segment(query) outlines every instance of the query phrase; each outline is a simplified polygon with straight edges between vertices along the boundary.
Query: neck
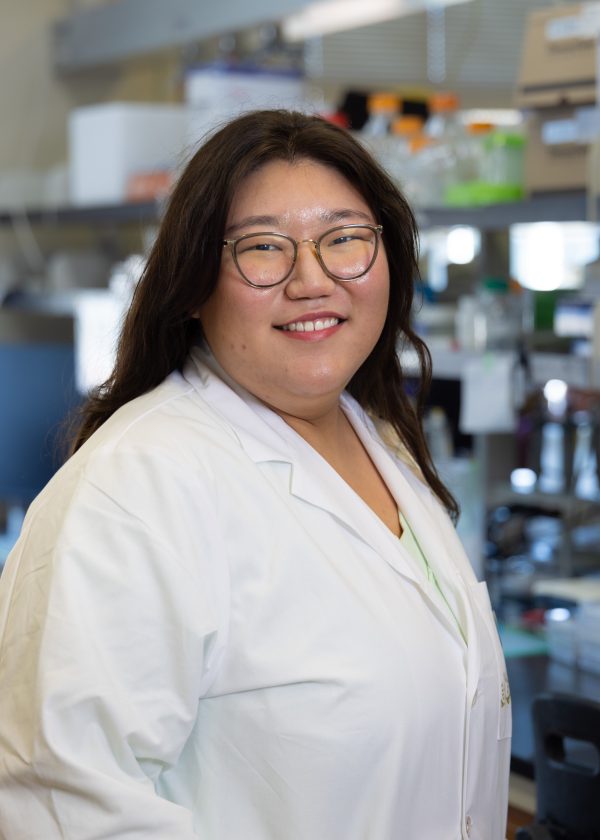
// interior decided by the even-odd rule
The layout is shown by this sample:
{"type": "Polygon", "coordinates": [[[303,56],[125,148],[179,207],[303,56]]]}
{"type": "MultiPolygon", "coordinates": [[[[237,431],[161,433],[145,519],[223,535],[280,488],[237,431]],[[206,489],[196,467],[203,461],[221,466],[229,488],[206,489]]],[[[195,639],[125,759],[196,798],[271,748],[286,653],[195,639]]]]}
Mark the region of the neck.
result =
{"type": "Polygon", "coordinates": [[[314,416],[298,416],[280,411],[275,409],[282,419],[321,455],[334,466],[344,461],[344,455],[347,451],[348,437],[354,438],[354,432],[347,418],[338,402],[327,411],[314,416]]]}

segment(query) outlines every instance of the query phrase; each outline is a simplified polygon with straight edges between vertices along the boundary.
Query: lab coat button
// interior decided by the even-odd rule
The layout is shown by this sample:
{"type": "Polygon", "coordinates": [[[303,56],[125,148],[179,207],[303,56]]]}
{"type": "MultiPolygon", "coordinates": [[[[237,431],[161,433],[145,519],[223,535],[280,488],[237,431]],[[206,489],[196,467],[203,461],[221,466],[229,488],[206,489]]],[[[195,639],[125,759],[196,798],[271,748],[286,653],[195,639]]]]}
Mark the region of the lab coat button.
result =
{"type": "Polygon", "coordinates": [[[473,708],[476,704],[479,698],[479,695],[480,693],[478,689],[476,689],[473,696],[472,701],[472,706],[473,708]]]}
{"type": "Polygon", "coordinates": [[[465,824],[467,836],[471,836],[472,824],[472,820],[470,815],[467,815],[465,822],[465,824]]]}

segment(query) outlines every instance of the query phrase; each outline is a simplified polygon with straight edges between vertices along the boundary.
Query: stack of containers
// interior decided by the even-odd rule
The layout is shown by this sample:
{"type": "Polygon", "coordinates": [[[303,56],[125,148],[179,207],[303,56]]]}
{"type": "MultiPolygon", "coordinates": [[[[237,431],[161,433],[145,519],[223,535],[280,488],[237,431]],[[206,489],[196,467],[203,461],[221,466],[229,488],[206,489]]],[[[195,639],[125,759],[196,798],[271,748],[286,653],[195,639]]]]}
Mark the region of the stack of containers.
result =
{"type": "Polygon", "coordinates": [[[597,107],[597,34],[600,30],[596,2],[551,7],[533,11],[529,17],[523,46],[516,100],[517,106],[527,111],[528,140],[525,163],[525,187],[530,192],[583,188],[587,186],[591,144],[600,137],[600,113],[597,107]]]}

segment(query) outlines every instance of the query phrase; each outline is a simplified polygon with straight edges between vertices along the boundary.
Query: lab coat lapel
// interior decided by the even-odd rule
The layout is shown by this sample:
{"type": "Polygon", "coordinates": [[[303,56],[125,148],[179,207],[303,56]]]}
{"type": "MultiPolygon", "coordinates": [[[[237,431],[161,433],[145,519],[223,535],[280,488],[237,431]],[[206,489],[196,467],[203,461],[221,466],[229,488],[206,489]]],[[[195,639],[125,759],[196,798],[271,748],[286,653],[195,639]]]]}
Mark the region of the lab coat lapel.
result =
{"type": "MultiPolygon", "coordinates": [[[[292,495],[308,504],[321,508],[337,519],[355,537],[371,547],[379,556],[383,557],[402,575],[418,582],[410,563],[403,562],[402,556],[398,551],[399,541],[368,506],[325,460],[322,456],[276,414],[258,402],[254,408],[263,421],[263,425],[271,428],[268,440],[285,441],[284,445],[277,444],[277,452],[285,451],[287,459],[291,466],[289,490],[292,495]]],[[[254,439],[243,438],[242,443],[255,459],[271,462],[280,458],[268,457],[265,437],[259,453],[254,439]]],[[[269,472],[269,464],[265,462],[263,472],[269,472]]]]}
{"type": "Polygon", "coordinates": [[[371,547],[378,556],[383,558],[400,574],[418,584],[419,580],[410,561],[401,552],[398,538],[381,522],[377,516],[344,480],[306,443],[307,451],[305,456],[296,458],[293,465],[291,488],[292,494],[310,504],[319,506],[334,516],[357,538],[371,547]]]}
{"type": "MultiPolygon", "coordinates": [[[[345,397],[344,408],[362,442],[395,499],[401,512],[409,523],[414,535],[444,592],[450,588],[455,595],[459,613],[457,617],[464,632],[468,634],[470,623],[468,601],[466,594],[468,588],[475,580],[471,567],[452,525],[430,489],[420,481],[405,462],[393,455],[384,446],[371,421],[357,404],[345,397]],[[447,524],[447,528],[442,528],[443,523],[447,524]]],[[[438,599],[430,597],[428,587],[422,587],[426,596],[438,607],[438,599]]],[[[447,610],[443,617],[448,618],[447,610]]]]}
{"type": "Polygon", "coordinates": [[[248,456],[260,466],[266,478],[277,485],[279,490],[289,492],[298,499],[329,512],[351,533],[385,559],[400,573],[414,581],[419,582],[410,563],[403,562],[403,556],[398,550],[398,540],[383,524],[373,512],[319,454],[274,412],[231,380],[211,356],[197,348],[192,351],[191,360],[184,372],[185,377],[227,424],[248,456]],[[289,463],[289,473],[273,468],[273,463],[289,463]]]}
{"type": "MultiPolygon", "coordinates": [[[[369,546],[398,572],[422,587],[422,575],[415,573],[413,562],[394,535],[386,528],[376,515],[319,454],[274,412],[231,380],[211,356],[196,348],[185,372],[186,378],[227,423],[249,457],[262,467],[264,475],[299,499],[329,512],[349,531],[369,546]],[[282,471],[269,469],[269,464],[282,462],[290,464],[290,473],[285,475],[285,488],[282,484],[282,471]]],[[[436,560],[445,549],[437,529],[432,526],[431,508],[434,503],[430,492],[401,461],[393,460],[370,425],[370,421],[354,401],[344,395],[342,400],[344,408],[357,433],[408,521],[429,562],[437,573],[436,560]]]]}
{"type": "Polygon", "coordinates": [[[392,455],[384,446],[376,432],[372,423],[355,403],[344,399],[344,409],[360,439],[396,501],[400,510],[408,521],[417,541],[433,568],[435,558],[446,551],[436,527],[432,527],[433,523],[432,509],[434,502],[431,492],[411,471],[407,464],[392,455]]]}

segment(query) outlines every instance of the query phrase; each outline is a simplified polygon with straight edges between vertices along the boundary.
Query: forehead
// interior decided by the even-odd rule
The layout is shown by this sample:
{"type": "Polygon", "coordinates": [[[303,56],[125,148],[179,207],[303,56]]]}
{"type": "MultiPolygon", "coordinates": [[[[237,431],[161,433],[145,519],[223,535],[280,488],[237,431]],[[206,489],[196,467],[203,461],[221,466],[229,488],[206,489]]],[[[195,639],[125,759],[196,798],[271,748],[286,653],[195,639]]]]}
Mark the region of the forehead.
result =
{"type": "Polygon", "coordinates": [[[228,225],[237,225],[243,218],[258,215],[272,216],[283,220],[308,214],[314,216],[320,213],[325,217],[333,209],[343,208],[363,214],[369,214],[368,204],[357,189],[336,169],[310,159],[301,159],[292,163],[285,161],[271,161],[252,173],[244,179],[234,195],[228,216],[228,225]]]}

